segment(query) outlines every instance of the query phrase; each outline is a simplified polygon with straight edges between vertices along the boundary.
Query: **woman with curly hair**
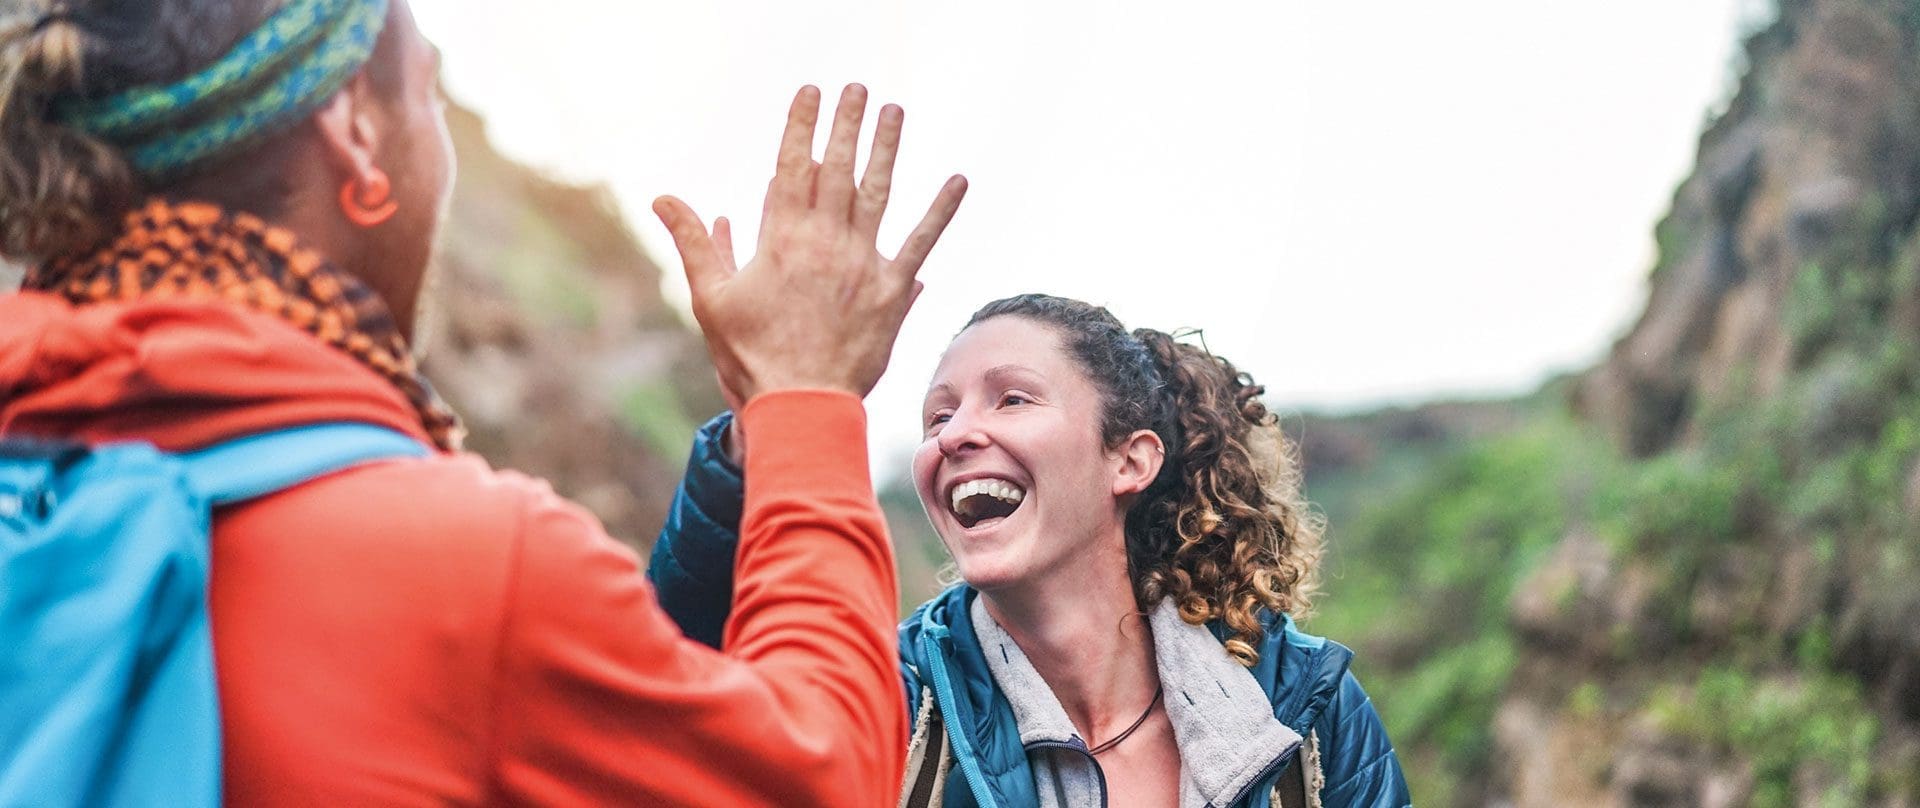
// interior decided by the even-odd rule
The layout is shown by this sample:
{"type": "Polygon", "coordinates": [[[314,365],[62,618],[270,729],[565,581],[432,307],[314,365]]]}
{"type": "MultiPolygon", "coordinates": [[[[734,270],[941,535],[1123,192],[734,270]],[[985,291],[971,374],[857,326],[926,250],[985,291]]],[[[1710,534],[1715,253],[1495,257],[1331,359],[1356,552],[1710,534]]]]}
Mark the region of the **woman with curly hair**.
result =
{"type": "MultiPolygon", "coordinates": [[[[1401,806],[1411,804],[1401,770],[1377,714],[1348,668],[1351,651],[1298,630],[1290,617],[1308,609],[1321,545],[1320,526],[1300,497],[1298,469],[1256,383],[1225,359],[1151,328],[1129,331],[1104,308],[1055,296],[1025,295],[992,302],[976,312],[942,357],[925,397],[923,439],[911,473],[930,521],[956,562],[961,581],[916,610],[900,627],[902,671],[913,724],[903,806],[1401,806]]],[[[649,569],[666,607],[695,638],[719,645],[731,583],[731,543],[742,481],[728,454],[735,437],[725,415],[703,430],[683,489],[649,569]]]]}

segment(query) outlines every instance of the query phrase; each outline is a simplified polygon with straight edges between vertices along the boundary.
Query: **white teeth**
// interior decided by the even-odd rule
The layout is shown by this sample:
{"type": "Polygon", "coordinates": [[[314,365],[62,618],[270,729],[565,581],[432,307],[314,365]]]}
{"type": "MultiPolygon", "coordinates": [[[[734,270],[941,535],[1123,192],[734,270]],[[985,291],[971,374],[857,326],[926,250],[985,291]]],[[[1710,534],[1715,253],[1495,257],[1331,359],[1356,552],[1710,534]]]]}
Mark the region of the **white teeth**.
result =
{"type": "Polygon", "coordinates": [[[1020,503],[1024,498],[1025,491],[1017,485],[1004,480],[980,479],[961,483],[953,488],[951,494],[951,505],[956,512],[960,510],[960,503],[968,497],[985,494],[1010,503],[1020,503]]]}

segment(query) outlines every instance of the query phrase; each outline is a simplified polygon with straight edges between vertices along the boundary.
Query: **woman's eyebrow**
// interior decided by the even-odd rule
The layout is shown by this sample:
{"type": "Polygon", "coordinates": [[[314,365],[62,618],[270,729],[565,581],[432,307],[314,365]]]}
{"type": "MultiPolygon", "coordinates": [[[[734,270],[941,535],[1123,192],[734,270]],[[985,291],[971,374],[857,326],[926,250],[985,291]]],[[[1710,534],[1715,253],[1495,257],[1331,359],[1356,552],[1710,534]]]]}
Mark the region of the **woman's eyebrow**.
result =
{"type": "Polygon", "coordinates": [[[988,370],[985,375],[989,378],[999,378],[1007,376],[1023,376],[1038,380],[1044,378],[1041,374],[1034,370],[1025,366],[1017,364],[1002,364],[988,370]]]}
{"type": "MultiPolygon", "coordinates": [[[[1043,380],[1044,376],[1037,371],[1022,365],[1009,363],[996,366],[989,369],[983,374],[985,378],[998,381],[1010,376],[1037,381],[1043,380]]],[[[932,402],[937,397],[944,396],[949,398],[957,397],[956,388],[951,382],[940,382],[929,386],[924,398],[925,402],[932,402]]]]}

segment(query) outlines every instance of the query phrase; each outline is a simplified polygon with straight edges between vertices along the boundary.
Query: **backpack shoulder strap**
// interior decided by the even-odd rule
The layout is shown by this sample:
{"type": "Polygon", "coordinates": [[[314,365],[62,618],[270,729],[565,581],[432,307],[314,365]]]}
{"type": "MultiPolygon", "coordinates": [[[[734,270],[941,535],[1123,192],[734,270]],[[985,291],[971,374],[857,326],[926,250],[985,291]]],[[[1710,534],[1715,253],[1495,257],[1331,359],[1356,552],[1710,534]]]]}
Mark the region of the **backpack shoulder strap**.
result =
{"type": "Polygon", "coordinates": [[[256,434],[180,456],[192,486],[214,505],[233,504],[271,494],[321,476],[370,461],[393,458],[427,456],[429,450],[417,440],[387,428],[360,423],[335,423],[305,426],[256,434]]]}
{"type": "Polygon", "coordinates": [[[1324,773],[1321,767],[1319,741],[1316,731],[1310,731],[1295,754],[1295,759],[1289,764],[1275,784],[1270,799],[1270,804],[1276,808],[1321,808],[1324,783],[1324,773]]]}
{"type": "Polygon", "coordinates": [[[943,719],[930,688],[923,688],[921,701],[915,723],[915,731],[910,741],[900,803],[901,808],[934,808],[941,804],[945,781],[950,770],[951,761],[943,719]]]}

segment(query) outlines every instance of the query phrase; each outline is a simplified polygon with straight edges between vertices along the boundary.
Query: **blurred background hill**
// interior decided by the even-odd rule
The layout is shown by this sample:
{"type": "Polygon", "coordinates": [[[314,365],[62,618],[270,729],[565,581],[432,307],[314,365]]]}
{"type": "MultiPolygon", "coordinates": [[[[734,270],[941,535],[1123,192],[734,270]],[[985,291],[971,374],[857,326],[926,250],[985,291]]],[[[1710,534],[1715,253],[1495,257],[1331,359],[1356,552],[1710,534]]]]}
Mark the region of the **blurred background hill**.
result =
{"type": "Polygon", "coordinates": [[[699,421],[724,408],[703,345],[661,293],[661,271],[640,247],[606,188],[561,184],[502,156],[489,144],[482,119],[457,106],[448,112],[460,168],[451,215],[443,236],[433,318],[425,336],[427,374],[468,423],[468,446],[500,467],[517,469],[551,481],[560,492],[596,511],[614,535],[645,549],[660,526],[699,421]]]}
{"type": "Polygon", "coordinates": [[[1873,0],[1782,0],[1777,19],[1745,42],[1747,70],[1729,107],[1705,127],[1695,165],[1657,231],[1660,249],[1644,314],[1599,366],[1518,400],[1292,422],[1304,448],[1309,491],[1331,518],[1331,557],[1323,610],[1306,627],[1356,645],[1359,671],[1383,713],[1426,805],[1920,805],[1920,354],[1920,3],[1873,0]]]}

